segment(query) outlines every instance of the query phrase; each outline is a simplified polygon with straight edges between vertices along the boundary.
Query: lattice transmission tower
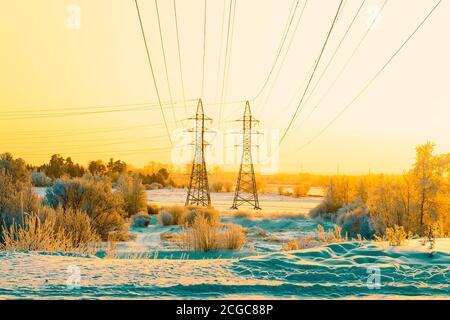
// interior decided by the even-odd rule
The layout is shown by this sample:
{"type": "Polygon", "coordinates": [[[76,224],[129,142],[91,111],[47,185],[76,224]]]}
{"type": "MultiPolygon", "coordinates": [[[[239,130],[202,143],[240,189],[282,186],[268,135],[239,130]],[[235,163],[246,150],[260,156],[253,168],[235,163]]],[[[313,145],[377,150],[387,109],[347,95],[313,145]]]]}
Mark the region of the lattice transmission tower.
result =
{"type": "Polygon", "coordinates": [[[252,158],[252,146],[253,124],[258,122],[260,122],[252,117],[249,101],[247,101],[243,118],[236,121],[243,121],[243,142],[242,146],[243,148],[240,169],[235,191],[232,209],[238,209],[238,207],[244,204],[249,204],[256,210],[260,210],[255,178],[253,161],[252,158]]]}
{"type": "Polygon", "coordinates": [[[189,130],[195,133],[194,152],[194,156],[191,173],[188,192],[185,205],[203,206],[207,207],[211,206],[211,202],[205,158],[205,147],[207,144],[204,139],[205,133],[205,121],[210,121],[211,119],[205,116],[202,101],[200,98],[195,117],[190,119],[195,121],[195,128],[189,130]]]}

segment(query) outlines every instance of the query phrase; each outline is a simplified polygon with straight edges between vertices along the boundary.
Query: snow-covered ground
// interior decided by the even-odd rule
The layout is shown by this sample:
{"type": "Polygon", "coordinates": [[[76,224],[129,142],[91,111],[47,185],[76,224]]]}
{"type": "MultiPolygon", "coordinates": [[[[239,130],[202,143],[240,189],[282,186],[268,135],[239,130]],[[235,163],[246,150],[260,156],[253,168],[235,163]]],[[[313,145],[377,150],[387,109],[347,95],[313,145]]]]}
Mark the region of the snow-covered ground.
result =
{"type": "MultiPolygon", "coordinates": [[[[272,194],[260,194],[259,199],[260,205],[262,209],[261,214],[283,214],[306,215],[309,211],[320,203],[321,198],[317,197],[297,198],[272,194]]],[[[159,205],[176,204],[184,205],[186,198],[186,191],[183,189],[163,189],[161,190],[157,190],[147,191],[147,195],[149,202],[159,205]]],[[[222,212],[228,212],[233,203],[233,193],[211,193],[211,201],[213,206],[222,212]]]]}
{"type": "MultiPolygon", "coordinates": [[[[433,253],[418,240],[411,240],[403,246],[393,248],[382,242],[351,242],[328,245],[306,250],[285,252],[281,250],[282,242],[315,230],[318,225],[303,214],[319,203],[320,199],[314,198],[295,199],[273,195],[261,195],[260,200],[262,208],[261,217],[253,218],[236,218],[231,216],[228,209],[231,204],[232,194],[212,194],[213,205],[222,211],[222,221],[240,224],[249,230],[248,243],[240,252],[197,253],[182,251],[160,241],[161,234],[179,231],[177,226],[165,227],[157,225],[155,217],[149,227],[132,230],[137,239],[117,246],[116,258],[82,257],[60,253],[0,252],[0,298],[87,298],[91,299],[146,298],[157,299],[174,298],[252,298],[349,299],[353,298],[386,299],[428,297],[450,298],[450,239],[438,239],[433,253]],[[79,274],[79,286],[71,286],[79,274]]],[[[184,204],[184,190],[159,190],[147,192],[149,200],[161,205],[177,203],[184,204]]]]}
{"type": "Polygon", "coordinates": [[[348,243],[334,244],[308,250],[287,252],[277,252],[239,259],[207,259],[195,260],[173,259],[110,259],[88,258],[32,253],[0,253],[0,298],[87,298],[91,299],[140,298],[240,298],[247,297],[321,299],[363,298],[386,299],[428,297],[450,298],[450,244],[449,239],[438,241],[438,249],[433,257],[414,249],[420,244],[414,243],[407,248],[385,250],[381,245],[370,243],[348,243]],[[73,288],[66,284],[74,270],[80,270],[80,286],[73,288]]]}

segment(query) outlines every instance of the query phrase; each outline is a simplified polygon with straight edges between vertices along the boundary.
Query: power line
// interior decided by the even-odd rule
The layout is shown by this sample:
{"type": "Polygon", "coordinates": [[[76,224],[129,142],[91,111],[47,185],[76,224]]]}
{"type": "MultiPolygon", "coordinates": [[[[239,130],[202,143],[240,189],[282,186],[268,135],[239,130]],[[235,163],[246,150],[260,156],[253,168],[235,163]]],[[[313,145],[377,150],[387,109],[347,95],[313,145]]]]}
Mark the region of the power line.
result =
{"type": "Polygon", "coordinates": [[[0,120],[18,120],[31,119],[48,118],[76,116],[88,115],[97,114],[103,114],[123,112],[138,111],[143,111],[147,109],[147,107],[137,107],[133,108],[127,109],[112,110],[102,111],[82,112],[60,113],[46,113],[40,114],[38,113],[19,116],[8,115],[5,117],[0,118],[0,120]]]}
{"type": "MultiPolygon", "coordinates": [[[[171,87],[168,70],[166,56],[164,43],[161,24],[158,5],[158,0],[155,0],[155,4],[157,16],[157,19],[159,31],[161,46],[163,55],[163,59],[165,70],[167,84],[168,88],[169,98],[171,102],[172,111],[175,122],[176,124],[176,115],[173,102],[173,99],[171,87]]],[[[178,127],[177,123],[175,127],[178,127]]]]}
{"type": "MultiPolygon", "coordinates": [[[[62,147],[64,147],[63,150],[70,150],[68,151],[86,148],[95,148],[99,147],[106,146],[129,144],[140,142],[141,144],[143,140],[152,141],[156,141],[161,138],[165,138],[165,135],[161,136],[156,136],[140,137],[139,139],[135,139],[115,140],[112,142],[99,143],[100,141],[96,139],[94,143],[88,144],[84,144],[80,142],[93,142],[93,139],[85,140],[81,140],[77,139],[75,144],[68,145],[66,141],[53,142],[51,148],[53,150],[58,147],[54,146],[58,143],[63,143],[62,147]]],[[[33,147],[38,147],[39,151],[43,151],[42,149],[42,145],[47,145],[50,143],[47,141],[33,141],[33,147]]],[[[14,141],[12,147],[16,147],[20,144],[14,141]]],[[[7,146],[6,144],[2,144],[2,148],[10,148],[11,146],[7,146]]],[[[27,146],[27,150],[33,150],[33,149],[27,146]]],[[[22,146],[25,143],[21,143],[22,146]]]]}
{"type": "MultiPolygon", "coordinates": [[[[43,107],[36,107],[36,109],[26,109],[10,111],[0,111],[0,115],[14,115],[22,113],[26,113],[47,112],[76,111],[85,110],[99,109],[116,108],[122,107],[143,106],[153,106],[153,105],[157,106],[157,104],[152,103],[147,103],[124,104],[110,105],[93,106],[77,107],[57,107],[57,109],[53,108],[43,107]]],[[[1,108],[6,108],[6,106],[2,106],[1,108]]],[[[13,107],[16,108],[18,107],[13,107]]]]}
{"type": "MultiPolygon", "coordinates": [[[[328,95],[333,87],[335,86],[337,82],[341,77],[358,51],[376,22],[384,9],[386,5],[388,0],[385,0],[382,6],[377,14],[355,48],[352,53],[343,66],[331,84],[327,89],[324,94],[319,100],[309,114],[305,118],[301,123],[305,123],[312,115],[328,95]]],[[[311,96],[310,94],[308,101],[311,96]]]]}
{"type": "Polygon", "coordinates": [[[174,12],[175,23],[176,31],[177,47],[178,55],[178,59],[180,71],[181,84],[182,88],[183,99],[185,107],[185,116],[187,119],[188,115],[186,102],[185,91],[182,62],[181,55],[181,50],[179,32],[178,20],[177,11],[176,0],[173,0],[174,12]]]}
{"type": "Polygon", "coordinates": [[[271,86],[264,102],[262,106],[258,111],[258,115],[261,115],[266,106],[275,86],[283,68],[284,64],[294,40],[299,27],[302,20],[303,15],[308,2],[308,0],[306,0],[302,8],[300,15],[298,19],[292,35],[291,37],[286,51],[281,62],[280,68],[278,70],[274,80],[271,86]]]}
{"type": "Polygon", "coordinates": [[[222,58],[223,44],[224,30],[225,19],[226,11],[226,0],[224,0],[223,3],[222,19],[221,30],[220,46],[219,55],[218,67],[217,78],[217,82],[216,80],[217,86],[216,90],[217,98],[219,98],[220,75],[220,73],[222,58]]]}
{"type": "MultiPolygon", "coordinates": [[[[300,110],[300,113],[308,103],[311,98],[316,90],[318,86],[334,60],[343,43],[357,18],[366,1],[367,0],[363,0],[357,11],[354,16],[351,22],[347,28],[345,32],[338,45],[333,53],[326,66],[319,77],[304,103],[300,110]]],[[[347,2],[347,0],[345,0],[344,5],[341,12],[341,14],[344,9],[345,5],[347,2]]],[[[376,20],[375,18],[374,23],[376,20]]]]}
{"type": "MultiPolygon", "coordinates": [[[[146,152],[167,151],[171,150],[173,148],[169,147],[162,147],[160,148],[153,148],[135,149],[124,151],[119,151],[121,150],[115,151],[105,151],[83,152],[72,152],[70,153],[72,156],[89,155],[93,155],[91,154],[98,155],[96,154],[103,155],[129,155],[140,154],[146,152]]],[[[41,156],[45,157],[56,153],[22,153],[28,156],[41,156]]]]}
{"type": "Polygon", "coordinates": [[[314,78],[315,73],[320,62],[331,35],[338,18],[344,0],[341,0],[339,6],[337,10],[331,26],[329,30],[325,41],[323,45],[320,53],[316,63],[312,74],[306,87],[302,97],[293,116],[290,121],[287,127],[280,140],[280,145],[284,140],[296,118],[299,110],[305,97],[313,78],[314,78]]]}
{"type": "Polygon", "coordinates": [[[201,92],[201,98],[203,98],[204,92],[205,69],[205,65],[206,47],[206,37],[207,17],[207,2],[208,1],[204,0],[204,15],[203,34],[203,52],[202,69],[202,73],[201,92]]]}
{"type": "MultiPolygon", "coordinates": [[[[82,110],[87,110],[95,112],[105,109],[114,109],[124,107],[140,107],[138,106],[147,107],[159,107],[159,102],[148,102],[144,103],[134,103],[124,104],[88,106],[80,107],[82,106],[72,107],[57,107],[49,108],[48,106],[42,107],[34,107],[34,109],[16,109],[19,107],[14,107],[8,106],[16,110],[12,111],[0,111],[0,115],[4,115],[8,116],[20,114],[40,115],[53,114],[55,113],[60,114],[65,114],[78,113],[85,112],[82,110]]],[[[174,101],[175,106],[185,101],[175,101],[174,101]]],[[[199,99],[190,99],[185,102],[193,102],[199,99]]],[[[162,102],[163,105],[167,105],[171,102],[162,102]]],[[[1,106],[0,109],[9,108],[6,106],[1,106]]]]}
{"type": "Polygon", "coordinates": [[[170,132],[166,119],[161,101],[161,100],[156,80],[150,55],[148,46],[142,21],[138,3],[138,0],[135,0],[135,3],[138,15],[141,31],[144,43],[151,72],[155,89],[157,95],[158,101],[162,115],[167,134],[168,138],[170,142],[171,146],[173,146],[173,142],[172,141],[170,132]]]}
{"type": "Polygon", "coordinates": [[[298,93],[299,94],[306,84],[310,75],[314,69],[314,68],[316,61],[314,61],[311,65],[301,83],[301,84],[296,92],[294,93],[289,101],[289,103],[285,105],[285,107],[279,113],[280,117],[278,118],[282,119],[282,117],[284,117],[286,113],[285,113],[289,107],[294,101],[297,97],[298,93]]]}
{"type": "Polygon", "coordinates": [[[388,66],[414,36],[420,29],[438,7],[441,4],[442,0],[439,0],[436,4],[420,23],[395,52],[387,61],[383,66],[369,81],[358,93],[329,123],[317,134],[314,137],[291,154],[292,155],[300,151],[304,148],[309,145],[319,137],[336,121],[355,103],[372,84],[388,66]]]}
{"type": "Polygon", "coordinates": [[[226,97],[227,92],[228,92],[229,78],[229,73],[231,61],[232,51],[234,39],[235,23],[236,10],[237,0],[235,0],[233,6],[233,12],[232,21],[231,26],[232,24],[230,39],[230,44],[228,58],[228,64],[226,70],[225,90],[224,91],[226,97]]]}
{"type": "Polygon", "coordinates": [[[261,88],[254,98],[250,101],[254,101],[257,100],[264,90],[268,83],[277,64],[283,48],[291,27],[300,0],[294,0],[291,5],[291,6],[288,17],[279,47],[278,48],[277,53],[273,62],[270,70],[261,88]]]}
{"type": "MultiPolygon", "coordinates": [[[[16,136],[18,135],[23,136],[27,136],[31,135],[34,137],[44,138],[47,137],[53,137],[55,138],[64,137],[64,133],[68,134],[68,130],[67,129],[51,130],[41,130],[40,128],[36,130],[29,130],[11,131],[1,132],[0,130],[0,135],[4,135],[7,137],[2,137],[2,139],[6,138],[8,139],[12,138],[8,135],[14,134],[16,136]],[[36,132],[42,133],[53,134],[49,136],[42,136],[36,135],[36,132]]],[[[68,135],[83,135],[95,133],[104,133],[121,131],[125,131],[127,130],[145,128],[145,127],[152,128],[161,126],[165,125],[155,124],[147,124],[143,125],[122,127],[112,127],[98,128],[94,130],[88,130],[72,129],[73,133],[68,135]]]]}
{"type": "MultiPolygon", "coordinates": [[[[8,146],[14,146],[24,145],[30,148],[33,147],[43,145],[43,146],[50,145],[54,145],[75,146],[73,145],[68,145],[72,139],[63,139],[51,140],[51,138],[39,137],[32,140],[29,139],[16,141],[12,140],[5,140],[2,144],[3,147],[8,146]]],[[[94,146],[103,141],[111,142],[108,141],[115,141],[114,143],[121,141],[111,137],[95,137],[95,139],[92,138],[80,139],[75,135],[71,136],[76,138],[71,141],[77,143],[77,146],[83,146],[83,142],[96,142],[91,146],[94,146]]],[[[161,138],[165,137],[165,133],[164,135],[139,137],[139,141],[143,142],[144,138],[147,141],[155,141],[161,138]]],[[[129,142],[129,140],[125,140],[129,142]]]]}
{"type": "MultiPolygon", "coordinates": [[[[224,66],[221,96],[221,102],[224,100],[225,88],[225,83],[227,76],[227,71],[228,51],[230,35],[230,31],[232,16],[233,0],[230,0],[230,2],[228,20],[227,34],[226,41],[225,53],[224,66]]],[[[223,107],[222,103],[220,104],[219,117],[219,127],[221,123],[222,111],[223,107]]]]}
{"type": "Polygon", "coordinates": [[[76,116],[80,116],[102,114],[119,113],[126,112],[130,112],[147,111],[158,110],[155,108],[144,106],[136,107],[124,109],[116,109],[99,111],[71,112],[55,112],[39,113],[38,111],[20,115],[16,116],[12,114],[7,114],[6,116],[0,117],[0,121],[5,120],[22,120],[29,119],[52,118],[67,117],[76,116]]]}

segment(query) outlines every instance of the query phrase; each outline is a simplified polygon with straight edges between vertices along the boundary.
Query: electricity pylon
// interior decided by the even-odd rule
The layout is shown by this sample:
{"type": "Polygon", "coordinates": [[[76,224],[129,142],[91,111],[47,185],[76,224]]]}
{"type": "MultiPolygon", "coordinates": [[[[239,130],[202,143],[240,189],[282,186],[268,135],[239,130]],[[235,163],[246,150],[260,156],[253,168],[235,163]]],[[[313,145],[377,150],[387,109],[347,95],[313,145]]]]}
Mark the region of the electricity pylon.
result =
{"type": "Polygon", "coordinates": [[[204,139],[205,131],[205,121],[212,120],[205,116],[201,98],[199,100],[195,118],[189,118],[195,121],[195,128],[190,130],[190,131],[195,133],[194,152],[194,156],[191,175],[190,177],[189,188],[185,204],[186,206],[190,205],[207,207],[211,206],[211,202],[209,188],[205,159],[205,147],[207,144],[204,139]]]}
{"type": "Polygon", "coordinates": [[[243,122],[243,149],[241,163],[236,187],[234,197],[232,209],[238,209],[238,207],[244,204],[250,204],[256,210],[260,210],[255,178],[253,161],[252,158],[252,131],[253,123],[258,122],[252,116],[249,102],[247,100],[243,119],[237,120],[243,122]]]}

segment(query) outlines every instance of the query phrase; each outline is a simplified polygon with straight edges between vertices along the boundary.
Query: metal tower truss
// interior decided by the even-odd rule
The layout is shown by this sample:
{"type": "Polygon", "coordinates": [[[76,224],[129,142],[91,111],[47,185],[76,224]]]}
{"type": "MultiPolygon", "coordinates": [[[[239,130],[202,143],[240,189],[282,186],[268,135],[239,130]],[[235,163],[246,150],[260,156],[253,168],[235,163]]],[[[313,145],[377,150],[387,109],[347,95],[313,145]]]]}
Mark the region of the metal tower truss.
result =
{"type": "Polygon", "coordinates": [[[185,204],[187,206],[191,205],[198,206],[211,207],[211,202],[205,158],[205,147],[207,144],[204,139],[206,129],[205,128],[205,121],[209,121],[213,120],[205,116],[201,98],[198,103],[197,111],[195,117],[190,119],[195,121],[195,128],[189,130],[195,134],[194,151],[194,156],[191,173],[188,192],[185,204]]]}
{"type": "Polygon", "coordinates": [[[243,149],[241,163],[233,201],[232,209],[238,209],[238,207],[245,204],[250,205],[256,210],[260,210],[259,201],[257,191],[252,154],[252,135],[256,133],[252,132],[253,124],[258,122],[260,122],[252,117],[249,101],[247,101],[243,118],[236,121],[243,121],[243,143],[242,145],[243,149]]]}

